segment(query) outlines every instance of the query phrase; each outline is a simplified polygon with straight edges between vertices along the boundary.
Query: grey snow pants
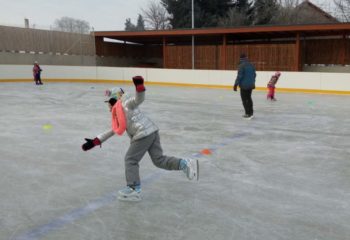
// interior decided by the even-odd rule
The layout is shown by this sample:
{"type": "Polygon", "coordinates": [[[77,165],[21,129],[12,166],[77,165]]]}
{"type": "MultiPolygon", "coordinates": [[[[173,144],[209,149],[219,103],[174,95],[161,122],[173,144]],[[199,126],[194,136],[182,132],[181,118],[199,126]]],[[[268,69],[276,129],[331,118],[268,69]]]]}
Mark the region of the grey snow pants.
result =
{"type": "Polygon", "coordinates": [[[180,158],[172,157],[167,156],[163,155],[163,151],[160,143],[160,139],[158,131],[157,131],[145,137],[132,142],[125,156],[125,173],[127,185],[130,186],[140,185],[139,167],[139,163],[147,151],[148,151],[154,165],[160,168],[168,170],[179,170],[180,158]]]}

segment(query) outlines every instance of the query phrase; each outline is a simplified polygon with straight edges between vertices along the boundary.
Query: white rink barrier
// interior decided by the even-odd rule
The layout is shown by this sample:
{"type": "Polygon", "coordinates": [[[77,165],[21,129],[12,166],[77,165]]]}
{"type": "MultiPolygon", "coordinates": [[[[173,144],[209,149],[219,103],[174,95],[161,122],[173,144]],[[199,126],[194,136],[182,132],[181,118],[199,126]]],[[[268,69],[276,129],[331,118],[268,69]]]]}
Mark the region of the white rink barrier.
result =
{"type": "MultiPolygon", "coordinates": [[[[194,70],[141,68],[97,67],[61,66],[41,65],[43,81],[96,82],[121,82],[130,81],[133,75],[142,75],[147,83],[152,84],[200,87],[231,88],[237,75],[237,71],[227,70],[194,70]]],[[[279,91],[308,92],[350,94],[350,73],[300,72],[283,72],[277,85],[279,91]]],[[[0,82],[32,81],[32,65],[0,65],[0,82]]],[[[256,85],[257,89],[266,89],[266,85],[270,78],[274,72],[264,71],[258,71],[257,76],[256,85]]]]}

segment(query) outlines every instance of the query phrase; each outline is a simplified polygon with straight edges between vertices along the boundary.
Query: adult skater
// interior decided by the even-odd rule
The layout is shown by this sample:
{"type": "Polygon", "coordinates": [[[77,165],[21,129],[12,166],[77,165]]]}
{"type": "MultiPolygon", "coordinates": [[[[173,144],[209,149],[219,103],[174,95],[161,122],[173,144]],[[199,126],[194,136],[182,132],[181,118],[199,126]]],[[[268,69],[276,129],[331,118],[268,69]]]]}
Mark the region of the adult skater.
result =
{"type": "Polygon", "coordinates": [[[136,89],[136,93],[134,97],[124,92],[122,88],[115,88],[106,91],[106,95],[110,97],[108,101],[107,100],[112,117],[112,129],[100,134],[93,139],[85,139],[87,142],[82,145],[82,149],[86,151],[96,146],[101,144],[115,134],[122,135],[125,130],[131,139],[129,148],[124,159],[125,163],[126,187],[122,189],[118,192],[118,199],[125,201],[141,201],[141,183],[139,173],[139,163],[146,152],[148,152],[155,166],[168,170],[183,170],[189,180],[198,180],[199,167],[198,160],[194,159],[179,158],[170,156],[163,155],[163,151],[160,143],[160,139],[157,126],[146,116],[142,113],[138,107],[145,100],[145,91],[144,80],[142,76],[135,76],[132,79],[136,89]]]}
{"type": "Polygon", "coordinates": [[[240,58],[240,62],[238,68],[238,72],[233,88],[234,91],[238,91],[237,90],[238,85],[240,88],[240,93],[245,112],[245,115],[243,115],[243,118],[248,119],[252,119],[253,117],[253,104],[252,97],[251,97],[253,89],[255,89],[255,85],[256,71],[254,66],[249,61],[246,55],[241,53],[240,58]]]}

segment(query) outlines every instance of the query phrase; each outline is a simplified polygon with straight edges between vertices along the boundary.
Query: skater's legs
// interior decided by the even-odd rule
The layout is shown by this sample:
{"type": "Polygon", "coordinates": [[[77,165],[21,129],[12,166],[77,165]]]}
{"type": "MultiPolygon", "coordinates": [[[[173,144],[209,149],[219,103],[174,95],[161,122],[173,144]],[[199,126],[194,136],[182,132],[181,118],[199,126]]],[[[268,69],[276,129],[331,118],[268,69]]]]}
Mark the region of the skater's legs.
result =
{"type": "Polygon", "coordinates": [[[131,143],[129,148],[125,156],[125,169],[126,181],[128,186],[133,186],[140,185],[139,167],[139,163],[144,155],[150,147],[154,141],[154,136],[152,133],[151,135],[135,141],[131,143]]]}
{"type": "Polygon", "coordinates": [[[268,90],[267,99],[272,99],[272,94],[273,88],[272,87],[268,87],[268,90]]]}
{"type": "Polygon", "coordinates": [[[155,137],[154,141],[150,148],[148,152],[153,162],[157,167],[168,170],[182,170],[186,175],[189,180],[199,179],[199,167],[198,160],[194,159],[181,159],[176,157],[168,156],[163,155],[163,151],[161,147],[159,133],[157,132],[153,134],[155,135],[155,137]]]}
{"type": "Polygon", "coordinates": [[[275,99],[275,88],[272,88],[271,91],[271,100],[274,99],[275,99]]]}
{"type": "Polygon", "coordinates": [[[252,91],[251,89],[247,90],[241,89],[240,94],[241,92],[241,97],[243,105],[245,110],[245,114],[251,116],[253,115],[253,102],[251,97],[252,93],[252,91]]]}
{"type": "Polygon", "coordinates": [[[163,151],[160,142],[159,132],[154,132],[156,133],[153,133],[155,138],[151,146],[148,151],[149,154],[155,166],[156,166],[163,169],[170,170],[179,170],[180,163],[181,159],[176,157],[168,156],[163,155],[163,151]]]}
{"type": "Polygon", "coordinates": [[[252,116],[253,114],[253,107],[252,94],[252,90],[248,90],[248,98],[247,102],[248,100],[247,106],[248,104],[249,114],[248,112],[249,116],[252,116]]]}
{"type": "Polygon", "coordinates": [[[37,85],[41,85],[42,84],[40,74],[35,74],[34,76],[34,80],[36,84],[37,85]]]}
{"type": "Polygon", "coordinates": [[[248,110],[247,101],[246,92],[242,89],[241,88],[240,92],[242,103],[245,111],[245,115],[248,115],[248,110]]]}
{"type": "Polygon", "coordinates": [[[38,77],[39,78],[37,78],[40,85],[42,85],[43,84],[41,80],[41,76],[39,72],[38,77]]]}

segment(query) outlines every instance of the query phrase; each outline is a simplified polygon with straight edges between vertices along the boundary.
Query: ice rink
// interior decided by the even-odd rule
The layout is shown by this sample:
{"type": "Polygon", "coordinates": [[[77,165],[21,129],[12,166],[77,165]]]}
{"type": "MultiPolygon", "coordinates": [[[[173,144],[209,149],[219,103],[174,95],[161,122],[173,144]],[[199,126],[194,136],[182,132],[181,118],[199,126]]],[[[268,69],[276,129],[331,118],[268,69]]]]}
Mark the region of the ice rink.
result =
{"type": "MultiPolygon", "coordinates": [[[[255,116],[253,120],[242,120],[243,110],[239,94],[230,90],[198,88],[147,86],[146,101],[139,107],[159,126],[162,146],[165,154],[181,157],[198,157],[200,164],[200,178],[198,182],[189,182],[181,171],[167,171],[155,168],[147,154],[141,162],[141,171],[143,200],[139,203],[119,202],[116,197],[117,190],[125,186],[124,169],[124,156],[129,145],[129,138],[125,135],[121,137],[115,136],[101,146],[85,152],[80,149],[85,137],[91,138],[110,128],[110,114],[105,102],[104,91],[115,84],[71,83],[44,83],[43,87],[29,83],[0,83],[0,240],[33,240],[37,239],[54,240],[139,240],[288,240],[350,240],[350,96],[289,93],[276,92],[277,102],[266,101],[266,91],[254,91],[253,96],[255,116]],[[201,154],[202,149],[209,149],[211,154],[201,154]]],[[[122,85],[125,91],[134,94],[134,85],[122,85]]]]}

